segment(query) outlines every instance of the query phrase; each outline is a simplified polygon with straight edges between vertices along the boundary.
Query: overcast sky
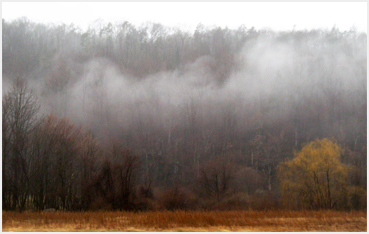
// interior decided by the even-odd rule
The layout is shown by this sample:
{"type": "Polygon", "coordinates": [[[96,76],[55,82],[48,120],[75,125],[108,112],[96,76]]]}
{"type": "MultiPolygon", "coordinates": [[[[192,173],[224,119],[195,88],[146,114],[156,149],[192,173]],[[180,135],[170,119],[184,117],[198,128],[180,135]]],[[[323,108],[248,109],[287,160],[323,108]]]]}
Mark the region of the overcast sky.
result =
{"type": "Polygon", "coordinates": [[[209,26],[219,26],[234,29],[243,24],[248,28],[254,27],[258,29],[269,28],[275,30],[286,30],[299,29],[309,29],[316,28],[331,29],[334,25],[342,31],[350,30],[354,25],[358,31],[367,32],[367,2],[271,2],[200,2],[104,2],[36,2],[2,2],[2,19],[11,20],[24,16],[33,21],[48,23],[73,23],[85,30],[91,22],[100,18],[106,22],[122,22],[126,20],[136,25],[149,21],[160,23],[167,26],[179,26],[186,30],[194,30],[199,23],[209,26]]]}

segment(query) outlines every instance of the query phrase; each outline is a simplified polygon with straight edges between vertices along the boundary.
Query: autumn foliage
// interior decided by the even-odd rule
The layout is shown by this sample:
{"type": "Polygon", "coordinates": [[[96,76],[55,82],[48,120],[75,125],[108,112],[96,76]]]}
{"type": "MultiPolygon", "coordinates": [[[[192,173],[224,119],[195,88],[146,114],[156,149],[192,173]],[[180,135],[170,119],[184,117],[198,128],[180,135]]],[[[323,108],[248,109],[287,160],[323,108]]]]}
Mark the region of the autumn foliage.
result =
{"type": "Polygon", "coordinates": [[[303,147],[300,152],[295,153],[295,158],[280,165],[278,169],[281,183],[281,189],[286,203],[296,207],[302,208],[319,209],[343,208],[347,206],[348,188],[348,179],[347,181],[348,167],[340,163],[340,157],[343,153],[343,149],[336,143],[328,139],[323,139],[314,141],[303,147]]]}

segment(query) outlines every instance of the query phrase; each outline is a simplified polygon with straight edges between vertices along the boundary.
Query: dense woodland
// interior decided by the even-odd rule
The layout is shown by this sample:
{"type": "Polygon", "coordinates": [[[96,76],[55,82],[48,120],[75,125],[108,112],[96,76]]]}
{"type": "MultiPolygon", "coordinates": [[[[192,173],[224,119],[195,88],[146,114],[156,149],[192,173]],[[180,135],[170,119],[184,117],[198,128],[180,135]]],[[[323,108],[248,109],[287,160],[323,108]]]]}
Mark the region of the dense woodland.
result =
{"type": "Polygon", "coordinates": [[[345,203],[328,208],[366,209],[367,159],[367,35],[356,30],[340,31],[334,27],[328,30],[283,31],[259,30],[241,25],[237,30],[199,25],[193,33],[152,23],[135,26],[127,22],[113,24],[95,20],[86,32],[72,25],[42,25],[23,18],[11,22],[2,20],[2,83],[3,87],[2,104],[2,202],[4,210],[46,209],[69,210],[111,209],[117,210],[184,209],[259,209],[282,208],[280,183],[277,176],[277,165],[291,159],[306,145],[317,139],[328,138],[336,142],[343,150],[339,161],[348,166],[348,185],[357,190],[348,194],[345,203]]]}

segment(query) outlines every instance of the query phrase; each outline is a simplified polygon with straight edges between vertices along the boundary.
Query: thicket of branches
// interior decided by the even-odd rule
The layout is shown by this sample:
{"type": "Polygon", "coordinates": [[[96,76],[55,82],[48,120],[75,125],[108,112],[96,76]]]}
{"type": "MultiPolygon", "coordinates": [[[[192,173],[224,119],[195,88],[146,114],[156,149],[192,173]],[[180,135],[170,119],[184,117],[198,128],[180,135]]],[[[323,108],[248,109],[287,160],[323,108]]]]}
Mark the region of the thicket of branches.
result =
{"type": "MultiPolygon", "coordinates": [[[[294,151],[300,151],[305,144],[318,138],[335,138],[344,151],[340,161],[353,167],[348,176],[348,184],[366,192],[366,123],[367,119],[366,86],[366,34],[353,30],[342,32],[336,29],[278,32],[242,27],[236,30],[224,28],[206,28],[200,25],[191,33],[150,23],[137,27],[129,23],[114,24],[97,21],[85,32],[72,25],[51,25],[37,24],[24,19],[8,22],[3,19],[3,124],[3,210],[52,208],[65,210],[96,209],[238,209],[280,207],[280,188],[277,178],[277,165],[294,157],[294,151]]],[[[346,208],[364,209],[366,205],[358,198],[352,198],[346,208]]]]}

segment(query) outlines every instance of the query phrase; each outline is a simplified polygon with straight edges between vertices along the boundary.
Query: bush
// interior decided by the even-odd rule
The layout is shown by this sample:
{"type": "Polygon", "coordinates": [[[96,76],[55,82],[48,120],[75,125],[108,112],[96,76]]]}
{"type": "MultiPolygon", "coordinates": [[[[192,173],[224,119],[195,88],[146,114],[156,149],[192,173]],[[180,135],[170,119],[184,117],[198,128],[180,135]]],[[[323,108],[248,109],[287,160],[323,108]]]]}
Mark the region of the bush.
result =
{"type": "Polygon", "coordinates": [[[154,199],[146,198],[139,198],[134,204],[134,210],[137,211],[155,211],[160,209],[160,207],[158,203],[154,199]]]}
{"type": "Polygon", "coordinates": [[[162,193],[160,197],[159,196],[160,201],[159,201],[163,208],[167,209],[168,210],[186,210],[195,209],[197,206],[196,196],[192,193],[181,188],[173,188],[175,189],[170,189],[162,193]]]}
{"type": "Polygon", "coordinates": [[[250,206],[249,208],[253,210],[271,210],[282,209],[282,205],[280,199],[278,195],[272,192],[261,190],[257,190],[254,195],[250,198],[250,206]]]}
{"type": "Polygon", "coordinates": [[[210,209],[221,210],[246,210],[250,208],[250,196],[246,193],[239,192],[239,193],[234,194],[231,196],[220,201],[219,203],[213,204],[213,207],[210,209]]]}
{"type": "Polygon", "coordinates": [[[138,196],[142,198],[147,198],[152,199],[154,197],[153,192],[151,186],[151,184],[147,185],[149,186],[141,185],[139,186],[138,191],[138,196]]]}
{"type": "Polygon", "coordinates": [[[367,203],[367,193],[365,189],[361,187],[357,186],[351,186],[349,190],[349,200],[350,208],[356,210],[360,210],[365,209],[366,211],[367,203]]]}
{"type": "Polygon", "coordinates": [[[105,200],[105,199],[101,197],[97,197],[97,198],[93,200],[89,208],[89,210],[95,211],[100,210],[105,210],[107,211],[112,210],[112,205],[105,200]]]}

